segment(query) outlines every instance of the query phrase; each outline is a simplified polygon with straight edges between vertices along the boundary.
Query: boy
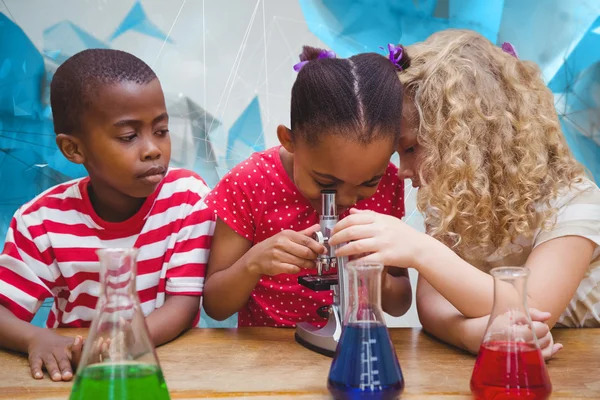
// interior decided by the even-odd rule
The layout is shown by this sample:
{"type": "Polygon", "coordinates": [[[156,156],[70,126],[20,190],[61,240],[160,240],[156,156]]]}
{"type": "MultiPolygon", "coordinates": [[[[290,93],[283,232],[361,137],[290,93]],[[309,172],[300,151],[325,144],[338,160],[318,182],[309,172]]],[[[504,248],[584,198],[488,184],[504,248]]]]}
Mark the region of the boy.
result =
{"type": "Polygon", "coordinates": [[[97,249],[108,247],[134,247],[139,249],[136,286],[151,338],[156,346],[168,342],[197,322],[207,260],[214,227],[214,216],[200,201],[209,190],[202,179],[190,170],[168,169],[171,149],[165,100],[158,78],[149,66],[131,54],[116,50],[92,49],[77,53],[58,68],[51,84],[51,101],[57,145],[69,161],[85,166],[89,176],[52,187],[16,211],[8,231],[4,250],[0,257],[0,346],[28,354],[33,377],[41,380],[43,364],[53,381],[70,380],[82,349],[82,337],[66,338],[51,330],[34,327],[29,323],[45,298],[55,297],[46,327],[86,327],[90,325],[100,288],[97,249]]]}

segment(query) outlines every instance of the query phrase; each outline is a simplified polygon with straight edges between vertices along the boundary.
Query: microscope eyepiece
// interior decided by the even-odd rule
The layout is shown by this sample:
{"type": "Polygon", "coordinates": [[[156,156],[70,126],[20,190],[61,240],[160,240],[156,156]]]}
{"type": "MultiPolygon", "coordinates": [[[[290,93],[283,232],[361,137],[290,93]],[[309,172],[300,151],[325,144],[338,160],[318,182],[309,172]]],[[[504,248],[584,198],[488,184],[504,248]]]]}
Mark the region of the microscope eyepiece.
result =
{"type": "Polygon", "coordinates": [[[322,190],[321,193],[321,218],[325,217],[329,218],[333,217],[337,217],[336,194],[336,190],[322,190]]]}

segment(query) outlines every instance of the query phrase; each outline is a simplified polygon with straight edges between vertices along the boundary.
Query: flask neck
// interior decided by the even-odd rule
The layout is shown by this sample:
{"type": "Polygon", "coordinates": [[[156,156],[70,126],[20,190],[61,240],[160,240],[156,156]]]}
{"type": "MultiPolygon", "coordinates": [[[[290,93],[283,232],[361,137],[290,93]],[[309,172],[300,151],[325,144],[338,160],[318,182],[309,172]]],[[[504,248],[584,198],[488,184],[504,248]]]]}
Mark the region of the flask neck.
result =
{"type": "Polygon", "coordinates": [[[520,312],[525,313],[527,309],[527,286],[528,270],[521,267],[504,267],[493,269],[491,273],[494,279],[494,294],[492,315],[497,315],[504,314],[508,312],[520,312]]]}
{"type": "Polygon", "coordinates": [[[503,267],[494,269],[490,272],[494,278],[494,302],[492,310],[483,340],[483,343],[508,343],[521,342],[528,343],[539,348],[527,307],[527,292],[526,285],[529,272],[526,268],[518,267],[503,267]]]}
{"type": "Polygon", "coordinates": [[[347,317],[344,321],[348,324],[352,323],[367,322],[385,324],[383,313],[381,306],[381,278],[383,266],[379,264],[365,264],[358,262],[351,262],[347,264],[348,280],[348,306],[347,317]]]}
{"type": "Polygon", "coordinates": [[[100,272],[101,294],[108,299],[115,297],[129,297],[137,293],[135,285],[137,249],[102,249],[97,252],[100,262],[100,272]]]}

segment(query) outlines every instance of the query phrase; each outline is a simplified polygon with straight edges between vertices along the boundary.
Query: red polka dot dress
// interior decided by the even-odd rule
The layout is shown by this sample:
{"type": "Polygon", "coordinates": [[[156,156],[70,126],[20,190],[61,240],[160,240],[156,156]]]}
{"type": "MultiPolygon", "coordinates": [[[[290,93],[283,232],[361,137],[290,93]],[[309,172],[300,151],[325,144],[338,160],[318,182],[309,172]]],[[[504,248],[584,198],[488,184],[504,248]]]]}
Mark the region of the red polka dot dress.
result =
{"type": "MultiPolygon", "coordinates": [[[[226,175],[206,198],[206,203],[215,211],[219,218],[240,235],[251,241],[253,245],[261,242],[286,229],[298,231],[311,227],[319,221],[318,213],[300,193],[284,169],[277,146],[262,152],[258,152],[239,164],[226,175]]],[[[319,308],[332,303],[332,291],[314,292],[298,283],[298,276],[316,273],[316,269],[303,271],[298,275],[282,274],[275,276],[263,276],[258,283],[244,308],[238,312],[238,326],[260,326],[293,327],[298,323],[306,321],[321,326],[327,321],[316,313],[319,308]]],[[[398,171],[396,166],[390,163],[375,195],[356,204],[357,209],[368,209],[400,218],[404,216],[403,182],[397,176],[398,171]]],[[[341,218],[347,216],[346,212],[341,218]]]]}

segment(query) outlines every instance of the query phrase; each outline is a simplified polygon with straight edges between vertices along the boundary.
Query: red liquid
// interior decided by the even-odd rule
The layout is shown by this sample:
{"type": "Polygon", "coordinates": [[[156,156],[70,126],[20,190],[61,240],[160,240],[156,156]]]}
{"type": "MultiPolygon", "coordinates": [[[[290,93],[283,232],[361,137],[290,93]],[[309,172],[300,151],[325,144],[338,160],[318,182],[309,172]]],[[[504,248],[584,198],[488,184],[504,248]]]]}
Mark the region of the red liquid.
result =
{"type": "Polygon", "coordinates": [[[471,380],[471,389],[476,399],[486,400],[525,399],[546,399],[550,396],[552,388],[543,357],[541,353],[534,345],[526,343],[504,342],[489,342],[482,345],[477,358],[471,380]]]}

